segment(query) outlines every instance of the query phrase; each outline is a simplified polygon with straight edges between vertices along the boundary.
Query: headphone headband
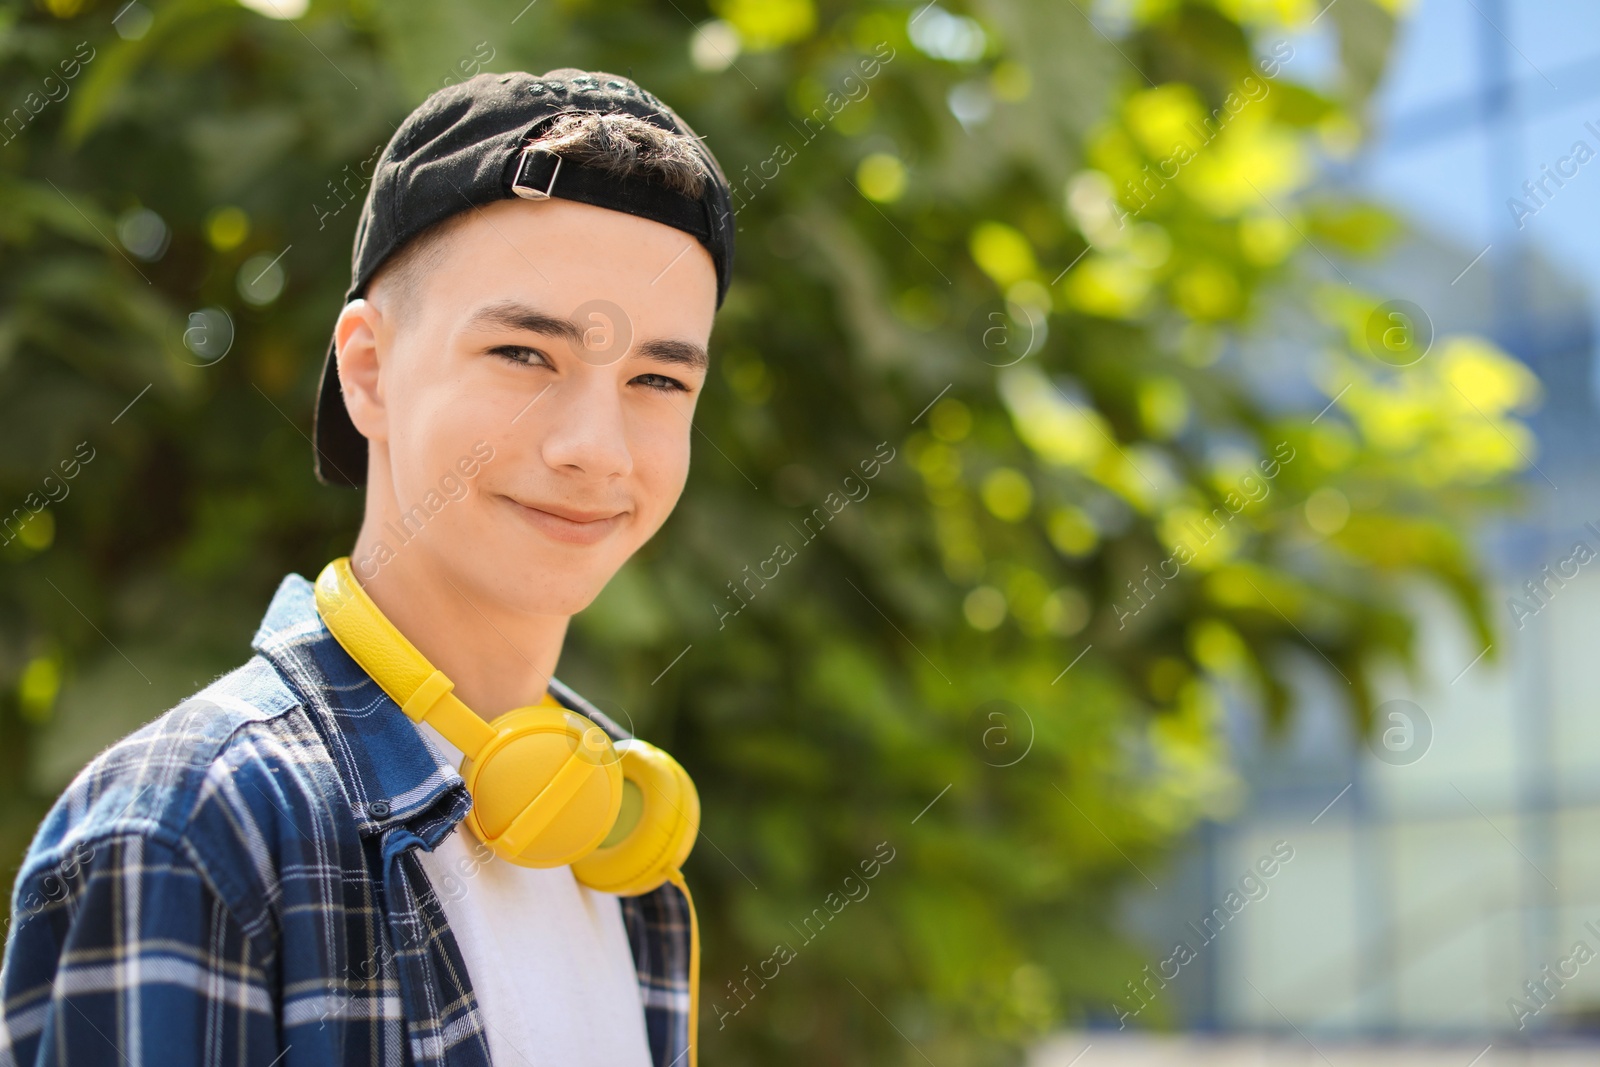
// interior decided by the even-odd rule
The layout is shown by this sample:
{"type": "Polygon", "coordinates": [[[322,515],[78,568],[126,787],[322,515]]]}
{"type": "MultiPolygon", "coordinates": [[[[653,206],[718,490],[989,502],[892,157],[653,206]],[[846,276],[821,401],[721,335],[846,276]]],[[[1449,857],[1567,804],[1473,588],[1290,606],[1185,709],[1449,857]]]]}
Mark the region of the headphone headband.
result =
{"type": "Polygon", "coordinates": [[[318,607],[333,636],[415,723],[426,721],[469,759],[475,759],[494,736],[493,728],[453,694],[453,682],[433,665],[387,618],[355,579],[348,556],[333,560],[319,575],[315,590],[318,607]]]}

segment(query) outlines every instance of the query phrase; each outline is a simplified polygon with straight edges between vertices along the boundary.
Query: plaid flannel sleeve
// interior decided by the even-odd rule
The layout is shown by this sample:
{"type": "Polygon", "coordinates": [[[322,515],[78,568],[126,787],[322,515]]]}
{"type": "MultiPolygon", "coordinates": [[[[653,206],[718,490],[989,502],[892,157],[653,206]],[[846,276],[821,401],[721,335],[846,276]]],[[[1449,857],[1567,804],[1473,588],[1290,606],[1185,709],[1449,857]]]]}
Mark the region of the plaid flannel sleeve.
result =
{"type": "Polygon", "coordinates": [[[200,870],[186,843],[163,834],[124,833],[30,856],[17,881],[0,985],[0,1067],[53,1064],[116,1065],[270,1065],[281,1053],[269,952],[248,934],[200,870]]]}

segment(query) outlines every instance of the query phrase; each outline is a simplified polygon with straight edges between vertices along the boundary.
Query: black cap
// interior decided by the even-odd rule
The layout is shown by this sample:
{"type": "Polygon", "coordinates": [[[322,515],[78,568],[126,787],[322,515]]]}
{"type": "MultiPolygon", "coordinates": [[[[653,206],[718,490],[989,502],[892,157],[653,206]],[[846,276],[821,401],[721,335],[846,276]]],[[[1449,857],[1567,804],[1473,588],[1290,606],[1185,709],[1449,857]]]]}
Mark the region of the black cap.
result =
{"type": "MultiPolygon", "coordinates": [[[[481,74],[432,94],[398,127],[375,167],[354,240],[351,284],[344,302],[361,297],[380,266],[407,241],[451,215],[502,199],[559,197],[596,205],[659,221],[694,235],[710,252],[717,272],[717,307],[721,306],[731,280],[734,240],[733,212],[727,180],[716,160],[690,128],[673,110],[629,79],[617,75],[563,68],[538,77],[527,73],[481,74]],[[526,145],[562,114],[583,112],[626,113],[693,139],[711,177],[697,200],[642,177],[621,178],[526,145]]],[[[330,339],[314,416],[316,476],[326,484],[359,487],[366,482],[367,442],[350,420],[339,385],[334,344],[330,339]]]]}

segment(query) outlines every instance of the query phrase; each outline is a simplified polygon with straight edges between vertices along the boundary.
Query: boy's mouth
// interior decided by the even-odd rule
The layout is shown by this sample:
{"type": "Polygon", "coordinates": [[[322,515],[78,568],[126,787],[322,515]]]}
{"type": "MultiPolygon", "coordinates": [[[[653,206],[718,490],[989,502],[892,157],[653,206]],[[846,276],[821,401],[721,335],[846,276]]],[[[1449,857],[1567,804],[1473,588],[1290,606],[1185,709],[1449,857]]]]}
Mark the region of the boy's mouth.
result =
{"type": "Polygon", "coordinates": [[[626,520],[629,512],[610,509],[580,509],[553,503],[528,504],[510,497],[504,497],[530,525],[552,539],[573,544],[594,544],[608,536],[626,520]]]}

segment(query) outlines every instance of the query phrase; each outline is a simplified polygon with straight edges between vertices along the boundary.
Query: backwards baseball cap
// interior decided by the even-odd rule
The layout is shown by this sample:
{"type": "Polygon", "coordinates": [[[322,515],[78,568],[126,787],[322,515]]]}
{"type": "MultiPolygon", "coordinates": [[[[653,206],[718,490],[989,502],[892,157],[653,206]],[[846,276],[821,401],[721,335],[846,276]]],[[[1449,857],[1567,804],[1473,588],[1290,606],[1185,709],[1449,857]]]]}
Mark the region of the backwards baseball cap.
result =
{"type": "MultiPolygon", "coordinates": [[[[537,77],[526,73],[482,74],[432,94],[398,127],[375,167],[354,240],[351,283],[345,303],[363,296],[381,265],[406,242],[446,218],[497,200],[563,198],[617,210],[673,226],[697,238],[710,253],[717,273],[717,304],[720,308],[731,280],[734,240],[733,213],[727,180],[716,160],[690,128],[673,110],[629,79],[613,74],[562,68],[537,77]],[[562,115],[585,112],[630,114],[661,128],[691,137],[710,177],[697,200],[640,174],[623,178],[529,144],[562,115]]],[[[367,444],[349,417],[340,388],[334,344],[330,339],[314,416],[315,471],[324,484],[360,487],[366,482],[367,444]]]]}

